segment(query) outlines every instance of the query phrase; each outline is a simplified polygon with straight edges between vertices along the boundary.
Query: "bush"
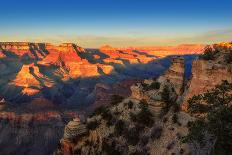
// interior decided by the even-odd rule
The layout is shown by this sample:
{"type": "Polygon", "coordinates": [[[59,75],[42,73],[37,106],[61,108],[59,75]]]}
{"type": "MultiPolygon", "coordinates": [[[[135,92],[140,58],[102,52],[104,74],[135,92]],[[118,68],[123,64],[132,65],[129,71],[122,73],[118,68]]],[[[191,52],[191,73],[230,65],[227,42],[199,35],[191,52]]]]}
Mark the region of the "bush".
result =
{"type": "Polygon", "coordinates": [[[99,122],[96,120],[92,121],[91,121],[87,123],[87,128],[91,130],[92,130],[96,129],[99,125],[99,122]]]}
{"type": "Polygon", "coordinates": [[[123,97],[119,95],[112,95],[111,99],[111,103],[112,105],[116,105],[121,102],[123,101],[124,97],[123,97]]]}
{"type": "Polygon", "coordinates": [[[210,46],[206,46],[204,50],[204,52],[202,56],[200,58],[204,59],[205,60],[214,60],[215,59],[217,54],[219,51],[218,51],[214,49],[210,46]]]}
{"type": "Polygon", "coordinates": [[[142,87],[146,90],[148,89],[149,85],[143,82],[141,82],[142,87]]]}
{"type": "Polygon", "coordinates": [[[161,94],[161,96],[162,100],[166,103],[169,103],[170,101],[170,94],[169,87],[166,85],[165,85],[161,94]]]}
{"type": "Polygon", "coordinates": [[[91,117],[96,116],[94,115],[99,115],[107,111],[107,107],[105,106],[101,106],[96,109],[95,110],[90,116],[91,117]]]}
{"type": "Polygon", "coordinates": [[[101,113],[102,118],[106,121],[107,125],[109,126],[114,124],[116,120],[115,119],[111,113],[109,109],[107,109],[101,113]]]}
{"type": "Polygon", "coordinates": [[[108,155],[121,155],[121,153],[117,150],[116,150],[114,145],[110,144],[112,145],[108,144],[105,140],[103,140],[102,145],[102,151],[106,153],[108,155]]]}
{"type": "Polygon", "coordinates": [[[153,128],[151,132],[151,138],[152,140],[159,139],[161,137],[163,129],[161,128],[163,127],[155,127],[157,128],[153,128]]]}
{"type": "Polygon", "coordinates": [[[134,127],[130,129],[125,132],[125,137],[128,143],[128,144],[133,145],[137,145],[140,139],[139,136],[140,138],[140,133],[141,129],[137,127],[134,127]]]}
{"type": "Polygon", "coordinates": [[[129,109],[132,109],[134,104],[132,101],[129,101],[127,104],[129,109]]]}
{"type": "Polygon", "coordinates": [[[160,87],[160,82],[154,82],[149,86],[149,90],[155,89],[159,89],[160,87]]]}
{"type": "Polygon", "coordinates": [[[178,123],[178,115],[175,113],[172,117],[172,122],[175,123],[173,124],[178,123]]]}
{"type": "Polygon", "coordinates": [[[231,154],[232,150],[232,145],[231,141],[232,137],[232,104],[231,106],[232,98],[232,93],[231,95],[232,88],[232,84],[227,81],[222,81],[221,85],[218,85],[213,89],[203,94],[201,94],[192,98],[189,103],[189,110],[193,115],[195,112],[199,112],[199,105],[205,105],[207,110],[204,110],[204,114],[205,118],[200,117],[195,121],[191,123],[188,123],[189,129],[189,134],[183,138],[183,142],[188,142],[200,144],[201,147],[204,147],[206,143],[205,134],[210,134],[215,141],[213,150],[213,154],[217,154],[224,155],[231,154]]]}
{"type": "Polygon", "coordinates": [[[115,130],[114,131],[117,136],[121,135],[123,132],[125,125],[125,123],[121,120],[120,120],[116,122],[115,126],[115,130]]]}
{"type": "Polygon", "coordinates": [[[141,101],[140,99],[139,106],[142,110],[143,109],[148,107],[148,103],[145,99],[142,99],[141,101]]]}
{"type": "Polygon", "coordinates": [[[152,113],[149,110],[147,106],[147,104],[140,104],[141,106],[141,111],[137,114],[130,113],[130,118],[131,116],[132,121],[144,126],[150,127],[152,126],[154,122],[152,113]]]}
{"type": "Polygon", "coordinates": [[[231,53],[228,53],[225,57],[226,64],[227,63],[232,63],[232,51],[229,52],[231,53]]]}

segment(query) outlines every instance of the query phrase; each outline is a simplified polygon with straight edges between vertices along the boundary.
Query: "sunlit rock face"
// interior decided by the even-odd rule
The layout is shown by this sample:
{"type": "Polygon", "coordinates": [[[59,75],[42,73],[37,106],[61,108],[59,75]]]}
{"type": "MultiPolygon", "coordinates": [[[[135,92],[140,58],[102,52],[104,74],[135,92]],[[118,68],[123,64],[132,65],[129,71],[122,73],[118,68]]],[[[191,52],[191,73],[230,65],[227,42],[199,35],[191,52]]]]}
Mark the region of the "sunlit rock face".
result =
{"type": "Polygon", "coordinates": [[[192,68],[192,76],[187,86],[186,93],[185,91],[184,101],[182,105],[182,109],[186,111],[187,111],[188,107],[187,100],[195,95],[200,94],[215,87],[216,85],[220,84],[222,80],[232,81],[232,74],[231,70],[232,66],[231,63],[226,62],[225,59],[232,49],[232,44],[230,43],[220,43],[218,44],[211,45],[212,48],[218,50],[217,56],[214,60],[210,60],[198,59],[193,61],[192,68]]]}
{"type": "MultiPolygon", "coordinates": [[[[49,43],[8,42],[2,42],[0,45],[0,95],[5,97],[7,100],[11,100],[19,102],[24,102],[32,98],[41,96],[56,102],[62,103],[67,102],[72,103],[78,99],[84,102],[89,102],[93,100],[93,96],[89,96],[93,91],[96,83],[104,83],[111,84],[118,81],[129,79],[139,79],[147,77],[156,76],[163,72],[168,67],[168,63],[163,56],[159,58],[157,56],[159,52],[166,56],[170,54],[179,54],[175,47],[160,48],[162,47],[144,48],[114,48],[110,46],[104,46],[99,49],[84,49],[73,43],[65,43],[58,45],[53,45],[49,43]]],[[[197,45],[182,48],[187,51],[185,54],[191,54],[193,50],[199,53],[200,49],[197,45]]]]}

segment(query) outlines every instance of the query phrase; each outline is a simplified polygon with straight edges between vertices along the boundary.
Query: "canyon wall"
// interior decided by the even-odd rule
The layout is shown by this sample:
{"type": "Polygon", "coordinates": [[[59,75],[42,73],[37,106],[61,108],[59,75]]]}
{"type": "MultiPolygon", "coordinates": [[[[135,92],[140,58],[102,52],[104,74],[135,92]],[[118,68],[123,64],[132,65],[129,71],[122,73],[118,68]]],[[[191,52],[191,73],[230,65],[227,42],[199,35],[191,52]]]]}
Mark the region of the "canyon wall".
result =
{"type": "Polygon", "coordinates": [[[225,61],[230,56],[232,49],[232,44],[230,43],[220,43],[218,44],[211,45],[214,51],[215,50],[216,51],[214,60],[206,60],[202,57],[199,58],[201,59],[194,60],[192,64],[192,75],[190,80],[185,87],[186,87],[186,91],[183,97],[184,97],[184,101],[182,105],[182,109],[186,111],[187,111],[188,107],[188,102],[187,104],[188,99],[194,96],[202,93],[213,88],[217,85],[221,83],[222,80],[226,80],[230,82],[232,82],[232,64],[225,61]]]}

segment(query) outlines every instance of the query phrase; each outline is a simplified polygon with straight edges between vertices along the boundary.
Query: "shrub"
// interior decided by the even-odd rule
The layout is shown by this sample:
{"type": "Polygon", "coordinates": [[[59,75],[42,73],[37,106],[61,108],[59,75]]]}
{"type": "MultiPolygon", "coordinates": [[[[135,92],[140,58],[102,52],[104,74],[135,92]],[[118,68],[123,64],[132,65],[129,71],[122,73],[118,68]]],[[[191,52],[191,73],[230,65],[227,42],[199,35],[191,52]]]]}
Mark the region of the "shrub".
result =
{"type": "Polygon", "coordinates": [[[165,85],[161,94],[161,97],[164,102],[168,104],[170,103],[170,93],[169,89],[167,85],[165,85]]]}
{"type": "Polygon", "coordinates": [[[201,58],[205,60],[214,60],[215,59],[217,54],[219,51],[218,51],[214,49],[210,46],[206,46],[204,50],[204,54],[199,58],[201,58]]]}
{"type": "Polygon", "coordinates": [[[130,113],[130,116],[133,122],[135,122],[141,125],[150,127],[152,126],[154,122],[152,113],[151,113],[146,105],[147,104],[140,104],[141,106],[141,111],[137,114],[130,113]]]}
{"type": "Polygon", "coordinates": [[[141,129],[137,127],[134,127],[130,129],[125,132],[125,137],[128,143],[128,144],[133,145],[137,145],[140,139],[139,136],[140,138],[140,131],[141,129]]]}
{"type": "Polygon", "coordinates": [[[121,120],[120,120],[116,122],[115,126],[115,130],[114,130],[116,135],[121,135],[124,129],[125,125],[125,123],[121,120]]]}
{"type": "Polygon", "coordinates": [[[211,135],[215,142],[213,150],[213,154],[218,154],[222,155],[231,154],[232,150],[232,145],[231,141],[232,137],[232,108],[231,104],[232,100],[232,93],[231,95],[232,88],[232,84],[227,81],[222,81],[221,85],[218,85],[213,89],[197,96],[193,97],[189,105],[189,110],[193,115],[195,112],[199,112],[199,105],[205,105],[207,110],[204,110],[205,118],[200,117],[195,121],[191,123],[188,123],[189,129],[189,134],[183,138],[183,142],[188,142],[200,144],[201,147],[205,146],[206,142],[205,135],[206,133],[211,135]]]}
{"type": "Polygon", "coordinates": [[[149,90],[155,89],[159,89],[160,87],[160,82],[154,82],[149,86],[149,90]]]}
{"type": "Polygon", "coordinates": [[[114,145],[112,145],[108,144],[105,140],[103,140],[102,145],[102,151],[106,153],[108,155],[121,155],[121,153],[117,150],[116,150],[114,145]]]}
{"type": "Polygon", "coordinates": [[[115,119],[111,113],[109,109],[107,109],[101,113],[102,118],[106,121],[107,125],[109,126],[114,124],[116,120],[115,119]]]}
{"type": "Polygon", "coordinates": [[[159,139],[161,137],[163,129],[161,128],[163,127],[155,127],[157,128],[153,128],[151,132],[151,138],[152,140],[159,139]]]}
{"type": "Polygon", "coordinates": [[[95,110],[90,116],[91,117],[96,116],[94,115],[99,115],[107,111],[107,107],[105,106],[101,106],[96,109],[95,110]]]}
{"type": "Polygon", "coordinates": [[[148,103],[145,99],[142,99],[141,101],[140,99],[139,106],[142,110],[143,109],[148,107],[148,103]]]}
{"type": "Polygon", "coordinates": [[[229,52],[231,53],[228,53],[225,57],[226,64],[227,63],[232,63],[232,51],[229,52]]]}
{"type": "Polygon", "coordinates": [[[147,90],[149,86],[149,85],[143,82],[141,84],[144,89],[147,90]]]}
{"type": "Polygon", "coordinates": [[[91,130],[92,130],[96,129],[99,125],[99,122],[96,120],[92,121],[91,121],[87,123],[87,128],[91,130]]]}
{"type": "Polygon", "coordinates": [[[112,95],[111,99],[111,103],[112,105],[116,105],[121,102],[123,101],[124,97],[123,97],[119,95],[112,95]]]}
{"type": "Polygon", "coordinates": [[[172,122],[175,123],[173,124],[178,123],[178,115],[175,113],[172,117],[172,122]]]}
{"type": "Polygon", "coordinates": [[[132,101],[129,101],[127,104],[129,109],[132,109],[134,104],[132,101]]]}

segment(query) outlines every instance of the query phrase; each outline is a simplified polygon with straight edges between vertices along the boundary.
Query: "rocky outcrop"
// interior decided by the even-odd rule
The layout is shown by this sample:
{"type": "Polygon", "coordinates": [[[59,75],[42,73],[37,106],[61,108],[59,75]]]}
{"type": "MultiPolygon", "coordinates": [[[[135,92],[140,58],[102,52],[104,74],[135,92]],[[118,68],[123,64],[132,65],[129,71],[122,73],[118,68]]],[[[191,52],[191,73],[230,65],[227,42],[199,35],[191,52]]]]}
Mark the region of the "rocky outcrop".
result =
{"type": "Polygon", "coordinates": [[[193,61],[192,66],[192,76],[189,82],[186,87],[186,91],[184,95],[184,101],[182,105],[182,109],[186,111],[188,110],[188,102],[187,104],[188,99],[194,96],[195,95],[200,94],[215,87],[216,85],[220,84],[222,80],[226,80],[230,82],[232,81],[232,71],[231,73],[232,64],[225,61],[226,57],[228,57],[232,49],[232,44],[228,43],[218,43],[220,44],[215,44],[210,46],[214,49],[212,50],[218,51],[215,56],[215,59],[211,60],[205,60],[203,57],[199,59],[193,61]]]}
{"type": "Polygon", "coordinates": [[[182,87],[183,89],[184,79],[184,59],[181,57],[174,57],[176,58],[172,58],[172,63],[168,70],[162,75],[158,78],[147,80],[146,80],[142,83],[138,83],[135,85],[131,86],[131,90],[132,94],[131,97],[139,100],[143,99],[146,100],[149,106],[157,116],[159,116],[162,110],[166,105],[167,104],[163,101],[162,94],[165,88],[168,93],[169,93],[170,101],[175,102],[179,102],[178,100],[181,96],[183,92],[182,87]]]}
{"type": "Polygon", "coordinates": [[[70,140],[74,139],[79,136],[83,135],[87,133],[87,130],[86,125],[82,124],[81,123],[79,118],[74,118],[73,120],[68,123],[65,127],[64,134],[63,138],[66,139],[70,140]]]}

